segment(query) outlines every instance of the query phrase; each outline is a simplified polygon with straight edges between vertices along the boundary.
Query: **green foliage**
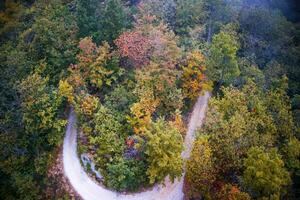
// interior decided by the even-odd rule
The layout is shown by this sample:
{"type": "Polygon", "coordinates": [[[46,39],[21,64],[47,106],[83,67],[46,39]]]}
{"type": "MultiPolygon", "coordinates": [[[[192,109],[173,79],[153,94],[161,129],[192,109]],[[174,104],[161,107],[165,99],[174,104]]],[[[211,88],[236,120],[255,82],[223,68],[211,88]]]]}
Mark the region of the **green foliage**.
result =
{"type": "Polygon", "coordinates": [[[205,123],[199,132],[199,139],[197,139],[190,159],[187,166],[186,189],[186,194],[193,196],[202,196],[214,199],[224,199],[229,198],[224,196],[227,189],[217,186],[215,186],[221,183],[234,183],[241,176],[247,175],[247,180],[239,181],[239,186],[247,191],[255,198],[262,197],[276,199],[285,195],[290,182],[290,174],[294,174],[298,172],[299,162],[299,149],[297,146],[299,142],[296,138],[296,132],[295,127],[290,110],[290,105],[284,89],[287,82],[283,79],[279,88],[266,91],[255,85],[251,80],[240,89],[229,87],[222,89],[222,96],[213,98],[210,101],[205,123]],[[197,151],[206,152],[210,158],[203,156],[194,156],[194,151],[199,152],[197,151]],[[210,164],[205,164],[206,168],[202,169],[200,164],[210,162],[210,164]],[[205,174],[196,175],[202,172],[208,172],[205,174]],[[271,170],[272,165],[278,165],[271,170]],[[204,180],[207,184],[200,184],[204,180]],[[250,161],[242,161],[249,158],[250,161]],[[263,172],[256,173],[256,170],[263,172]],[[211,196],[215,193],[218,196],[211,196]],[[257,177],[257,182],[253,181],[257,177]],[[211,179],[206,180],[207,176],[211,179]]]}
{"type": "Polygon", "coordinates": [[[99,1],[93,0],[76,0],[76,19],[78,27],[79,27],[78,38],[83,38],[89,36],[91,36],[96,43],[98,44],[104,41],[106,41],[111,44],[121,34],[123,30],[130,27],[130,19],[128,11],[123,4],[121,0],[105,0],[103,3],[99,1]]]}
{"type": "Polygon", "coordinates": [[[264,67],[270,60],[280,58],[288,53],[287,48],[290,44],[292,37],[294,26],[284,17],[280,11],[263,7],[250,6],[246,12],[243,12],[240,18],[240,26],[243,38],[242,49],[243,54],[247,57],[253,58],[255,63],[257,63],[260,67],[264,67]],[[261,21],[258,26],[257,21],[261,21]]]}
{"type": "Polygon", "coordinates": [[[78,65],[75,67],[78,67],[77,71],[78,70],[82,77],[87,83],[92,85],[92,86],[100,89],[104,84],[110,84],[111,80],[109,80],[109,76],[114,72],[106,68],[105,67],[107,61],[110,57],[109,53],[110,47],[107,43],[104,43],[103,46],[97,47],[95,43],[92,42],[91,38],[83,38],[79,43],[80,52],[77,56],[78,61],[78,65]]]}
{"type": "Polygon", "coordinates": [[[175,29],[175,24],[174,19],[176,15],[176,6],[177,8],[176,1],[174,0],[144,0],[142,6],[144,6],[146,10],[150,11],[151,14],[154,15],[165,22],[168,26],[169,27],[175,29]]]}
{"type": "Polygon", "coordinates": [[[161,69],[158,65],[153,64],[146,69],[136,70],[136,84],[133,93],[139,97],[139,101],[133,104],[130,109],[131,110],[131,114],[128,118],[129,123],[133,126],[134,132],[137,134],[143,134],[151,123],[151,118],[155,116],[164,116],[169,117],[173,115],[176,110],[180,110],[183,105],[183,97],[180,89],[177,87],[176,82],[177,77],[176,76],[178,72],[174,70],[165,69],[161,69]]]}
{"type": "Polygon", "coordinates": [[[300,95],[295,95],[291,100],[291,101],[293,112],[294,121],[295,121],[297,127],[299,127],[300,123],[300,95]]]}
{"type": "Polygon", "coordinates": [[[77,26],[74,22],[74,18],[66,6],[58,2],[60,1],[54,2],[46,6],[42,5],[41,4],[41,8],[38,8],[41,13],[36,19],[32,26],[21,34],[21,40],[20,48],[25,52],[30,62],[30,58],[35,61],[44,60],[47,64],[44,74],[50,77],[51,83],[57,83],[59,79],[59,76],[62,70],[66,69],[68,65],[75,61],[75,57],[77,49],[76,46],[77,42],[75,36],[77,30],[77,26]]]}
{"type": "Polygon", "coordinates": [[[257,97],[262,97],[255,85],[251,84],[244,87],[242,91],[232,88],[225,88],[222,90],[224,97],[219,99],[213,99],[211,100],[206,122],[202,128],[201,132],[212,136],[210,140],[213,153],[217,160],[215,164],[220,174],[223,174],[224,178],[231,178],[227,175],[236,170],[241,169],[241,162],[240,158],[243,157],[251,146],[267,146],[274,145],[275,141],[274,136],[276,132],[276,127],[273,122],[271,115],[267,111],[263,100],[257,97]]]}
{"type": "Polygon", "coordinates": [[[11,132],[15,134],[8,138],[1,134],[1,138],[8,142],[6,147],[2,147],[0,151],[7,152],[2,156],[5,156],[7,160],[1,164],[1,170],[10,175],[10,180],[14,187],[16,187],[16,194],[22,196],[23,199],[41,199],[41,189],[47,181],[45,174],[46,174],[49,164],[53,162],[53,152],[61,143],[65,125],[67,120],[63,120],[61,111],[62,105],[61,98],[57,95],[57,90],[48,84],[48,78],[43,78],[38,72],[34,72],[21,82],[18,86],[18,90],[21,94],[21,101],[22,121],[18,122],[23,124],[25,128],[19,127],[22,132],[20,135],[14,135],[18,132],[11,132]],[[12,145],[10,139],[14,139],[12,145]],[[18,148],[18,150],[13,150],[14,148],[18,148]]]}
{"type": "Polygon", "coordinates": [[[133,92],[132,88],[129,88],[123,85],[119,85],[121,86],[118,86],[110,93],[109,94],[105,96],[105,106],[118,112],[125,114],[129,114],[130,110],[129,109],[130,105],[131,105],[138,100],[137,99],[133,92]]]}
{"type": "Polygon", "coordinates": [[[0,38],[1,43],[4,42],[9,39],[15,39],[16,35],[13,34],[13,32],[16,32],[23,28],[22,19],[26,14],[26,10],[19,2],[9,1],[5,1],[3,2],[5,5],[5,9],[1,10],[0,13],[0,28],[1,26],[0,33],[0,38]]]}
{"type": "Polygon", "coordinates": [[[228,85],[234,80],[232,79],[236,77],[241,73],[238,67],[237,58],[236,54],[239,48],[239,44],[238,43],[236,34],[233,29],[233,32],[222,31],[213,37],[212,44],[209,51],[210,56],[208,62],[208,75],[210,79],[220,84],[224,84],[228,85]]]}
{"type": "Polygon", "coordinates": [[[79,47],[80,51],[77,55],[77,64],[70,65],[69,70],[69,76],[65,80],[61,80],[59,84],[60,94],[68,99],[69,103],[74,104],[80,104],[80,100],[83,93],[90,93],[94,94],[105,93],[111,87],[117,84],[120,78],[123,74],[125,70],[118,66],[119,61],[117,56],[112,55],[110,47],[107,42],[102,44],[104,45],[98,47],[92,42],[91,38],[83,38],[79,43],[79,47]]]}
{"type": "Polygon", "coordinates": [[[176,84],[177,77],[178,71],[174,70],[162,69],[157,65],[151,65],[148,69],[136,71],[136,80],[137,82],[135,87],[134,92],[140,99],[140,102],[152,99],[152,100],[157,108],[157,114],[161,116],[166,116],[171,113],[175,112],[176,109],[181,109],[183,104],[183,96],[181,91],[176,84]]]}
{"type": "Polygon", "coordinates": [[[289,169],[292,173],[296,173],[298,176],[300,172],[300,162],[299,158],[300,154],[300,141],[296,138],[291,138],[284,146],[281,151],[282,151],[283,157],[284,162],[285,160],[285,165],[287,169],[289,169]]]}
{"type": "Polygon", "coordinates": [[[35,152],[39,152],[39,149],[46,149],[50,147],[55,147],[60,144],[62,136],[63,131],[66,124],[66,120],[59,119],[60,115],[60,110],[62,103],[61,99],[58,95],[56,90],[48,86],[49,78],[42,78],[37,71],[31,75],[21,82],[20,87],[21,97],[22,101],[23,121],[25,125],[25,133],[28,134],[28,144],[32,145],[33,149],[36,149],[35,152]]]}
{"type": "Polygon", "coordinates": [[[79,28],[78,34],[78,38],[83,38],[89,36],[96,38],[98,34],[97,32],[98,30],[97,23],[98,18],[96,18],[97,13],[100,6],[100,2],[96,0],[77,0],[75,1],[76,11],[76,21],[77,25],[79,28]]]}
{"type": "Polygon", "coordinates": [[[295,125],[293,119],[293,117],[291,111],[291,107],[289,98],[286,93],[287,83],[287,79],[288,78],[284,77],[281,79],[279,79],[280,85],[274,89],[271,90],[268,96],[267,103],[269,112],[272,114],[274,121],[277,126],[278,132],[278,139],[279,145],[284,141],[288,140],[293,137],[293,136],[295,132],[295,125]]]}
{"type": "MultiPolygon", "coordinates": [[[[1,52],[0,56],[2,73],[0,86],[1,96],[1,117],[0,121],[1,131],[0,135],[1,139],[0,145],[1,157],[0,176],[1,192],[1,196],[10,199],[44,199],[49,180],[46,175],[49,165],[53,163],[54,152],[61,143],[66,122],[63,118],[63,103],[56,88],[52,85],[57,83],[59,75],[75,57],[76,44],[73,40],[76,31],[71,14],[65,5],[58,1],[52,1],[47,3],[39,1],[31,5],[16,1],[6,1],[5,9],[0,14],[1,31],[1,52]]],[[[59,193],[52,195],[58,197],[59,193]]]]}
{"type": "Polygon", "coordinates": [[[254,82],[259,88],[264,88],[266,84],[266,80],[265,80],[268,75],[261,70],[254,64],[253,64],[248,60],[244,58],[240,58],[242,59],[239,59],[238,63],[240,71],[240,76],[238,76],[234,82],[234,85],[241,87],[246,84],[250,80],[254,82]]]}
{"type": "Polygon", "coordinates": [[[38,187],[37,183],[33,178],[32,174],[23,174],[16,172],[14,174],[13,172],[12,178],[18,188],[17,189],[18,194],[24,199],[28,200],[33,199],[39,199],[38,189],[37,191],[36,187],[38,187]]]}
{"type": "Polygon", "coordinates": [[[202,23],[204,23],[204,19],[206,18],[208,13],[207,12],[204,7],[205,5],[204,1],[200,0],[180,0],[177,2],[176,13],[176,33],[181,34],[187,34],[189,30],[190,29],[194,28],[197,24],[202,23]]]}
{"type": "Polygon", "coordinates": [[[110,43],[111,43],[125,30],[123,29],[129,28],[131,24],[128,11],[123,5],[122,1],[120,0],[107,0],[103,9],[101,13],[100,30],[100,35],[98,40],[95,41],[106,41],[110,43]]]}
{"type": "Polygon", "coordinates": [[[0,3],[0,131],[0,196],[9,199],[58,199],[66,194],[56,194],[57,185],[48,175],[50,164],[54,164],[55,152],[61,143],[65,125],[64,114],[68,103],[75,108],[79,120],[80,140],[81,149],[89,152],[104,176],[104,184],[119,191],[133,191],[163,181],[168,174],[172,180],[180,176],[182,171],[182,161],[180,155],[185,127],[181,109],[192,103],[202,91],[210,88],[210,81],[216,83],[216,97],[212,98],[205,122],[187,165],[185,193],[190,197],[221,200],[250,199],[246,191],[254,198],[269,199],[296,199],[299,175],[299,102],[299,27],[285,18],[287,11],[277,1],[203,0],[145,0],[141,1],[103,0],[63,0],[43,1],[7,0],[0,3]],[[294,182],[291,189],[288,170],[294,182]],[[134,26],[130,31],[132,18],[136,20],[134,26]],[[220,89],[222,85],[230,87],[220,89]]]}
{"type": "Polygon", "coordinates": [[[277,153],[275,149],[271,149],[270,152],[266,152],[262,149],[257,147],[252,147],[249,151],[246,158],[243,163],[245,169],[243,173],[243,182],[253,193],[254,197],[263,198],[280,199],[281,194],[284,190],[284,187],[290,184],[290,176],[288,172],[284,167],[284,163],[281,158],[281,156],[277,153]]]}
{"type": "Polygon", "coordinates": [[[97,165],[102,169],[106,170],[106,165],[113,162],[116,158],[121,156],[123,152],[124,148],[124,143],[125,139],[122,130],[122,126],[117,120],[114,116],[109,110],[102,106],[101,106],[95,115],[93,121],[95,125],[95,129],[93,133],[89,137],[90,143],[92,147],[96,147],[96,154],[95,161],[97,165]]]}
{"type": "Polygon", "coordinates": [[[158,119],[157,121],[152,123],[149,130],[146,131],[145,135],[147,139],[145,154],[146,155],[149,166],[147,170],[147,174],[149,178],[150,184],[154,184],[156,182],[162,183],[164,179],[168,174],[172,182],[175,178],[179,178],[182,174],[182,164],[181,153],[183,149],[182,144],[183,142],[182,137],[179,131],[169,125],[162,119],[158,119]]]}
{"type": "Polygon", "coordinates": [[[107,169],[108,169],[107,184],[108,187],[113,188],[119,191],[129,190],[130,191],[134,191],[138,190],[141,186],[147,184],[146,168],[146,164],[142,161],[132,159],[128,159],[118,158],[114,163],[110,164],[108,164],[107,169]]]}
{"type": "Polygon", "coordinates": [[[176,25],[175,32],[183,37],[181,37],[182,44],[186,47],[193,46],[195,41],[190,40],[196,36],[196,43],[200,46],[206,45],[203,43],[210,43],[212,38],[214,34],[218,32],[223,25],[234,21],[237,15],[238,9],[234,8],[239,5],[239,1],[208,0],[177,0],[176,17],[176,25]]]}

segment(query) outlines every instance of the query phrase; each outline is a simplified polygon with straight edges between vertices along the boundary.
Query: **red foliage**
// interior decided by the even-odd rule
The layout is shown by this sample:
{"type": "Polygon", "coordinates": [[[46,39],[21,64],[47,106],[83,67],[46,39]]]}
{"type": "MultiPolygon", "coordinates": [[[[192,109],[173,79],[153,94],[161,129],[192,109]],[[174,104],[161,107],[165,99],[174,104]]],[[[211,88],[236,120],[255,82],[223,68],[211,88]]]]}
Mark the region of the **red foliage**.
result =
{"type": "Polygon", "coordinates": [[[119,36],[119,38],[115,40],[115,44],[116,44],[122,57],[127,57],[132,63],[134,67],[143,67],[149,64],[150,61],[160,65],[161,66],[167,68],[174,68],[176,64],[181,56],[181,49],[177,45],[178,38],[175,35],[165,24],[156,20],[155,16],[153,16],[145,10],[140,5],[140,15],[136,19],[135,27],[131,31],[125,32],[119,36]]]}
{"type": "Polygon", "coordinates": [[[134,139],[132,138],[128,138],[127,137],[126,142],[127,147],[130,147],[128,148],[133,147],[134,143],[134,139]]]}
{"type": "Polygon", "coordinates": [[[133,63],[132,64],[136,67],[140,67],[149,64],[150,60],[150,51],[151,47],[149,39],[140,33],[136,31],[131,31],[133,32],[125,32],[122,34],[120,36],[115,42],[119,49],[120,54],[124,57],[128,57],[133,63]]]}

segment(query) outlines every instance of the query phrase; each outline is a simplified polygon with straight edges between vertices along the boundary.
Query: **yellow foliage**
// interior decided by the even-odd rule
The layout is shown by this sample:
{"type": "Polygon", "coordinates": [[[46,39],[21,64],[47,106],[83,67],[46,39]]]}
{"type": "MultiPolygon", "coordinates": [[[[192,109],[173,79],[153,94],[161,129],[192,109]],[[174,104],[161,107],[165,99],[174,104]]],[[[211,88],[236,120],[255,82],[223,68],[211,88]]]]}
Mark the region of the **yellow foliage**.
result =
{"type": "Polygon", "coordinates": [[[187,168],[185,184],[185,192],[189,198],[198,198],[202,196],[206,199],[211,199],[210,193],[211,185],[215,181],[216,177],[216,173],[213,164],[212,156],[212,151],[209,144],[208,137],[204,136],[198,138],[194,143],[194,147],[191,153],[191,156],[187,163],[187,168]]]}
{"type": "Polygon", "coordinates": [[[198,51],[192,51],[194,52],[190,53],[187,57],[185,66],[182,67],[183,71],[182,78],[182,85],[184,96],[189,99],[194,100],[199,96],[202,91],[208,90],[208,91],[212,89],[212,82],[208,80],[205,74],[206,67],[204,63],[205,61],[204,56],[198,51]]]}
{"type": "Polygon", "coordinates": [[[78,66],[79,65],[71,65],[69,69],[70,75],[68,78],[68,82],[75,88],[82,87],[85,85],[83,78],[80,72],[80,70],[78,66]]]}
{"type": "Polygon", "coordinates": [[[111,58],[110,51],[109,53],[110,47],[109,45],[106,41],[103,45],[98,48],[97,49],[97,55],[94,62],[89,66],[89,70],[87,75],[91,83],[99,88],[103,85],[103,80],[108,76],[114,73],[112,72],[114,71],[108,70],[103,66],[105,65],[107,60],[111,58]]]}
{"type": "Polygon", "coordinates": [[[59,95],[67,98],[69,103],[72,104],[74,103],[74,90],[73,86],[69,84],[67,80],[60,80],[59,85],[59,95]]]}
{"type": "Polygon", "coordinates": [[[91,117],[94,112],[95,112],[99,105],[99,101],[98,98],[90,95],[87,95],[82,99],[80,107],[81,113],[82,113],[87,116],[91,117]]]}
{"type": "Polygon", "coordinates": [[[144,134],[151,122],[151,117],[154,112],[156,108],[159,104],[159,101],[156,99],[152,98],[148,96],[145,96],[141,98],[140,102],[133,104],[133,106],[131,108],[131,112],[133,116],[128,118],[129,123],[131,124],[136,134],[144,134]]]}
{"type": "Polygon", "coordinates": [[[176,110],[174,117],[174,120],[172,121],[170,121],[170,125],[173,127],[174,127],[183,135],[185,135],[186,131],[186,127],[185,124],[182,119],[182,116],[179,110],[176,110]]]}

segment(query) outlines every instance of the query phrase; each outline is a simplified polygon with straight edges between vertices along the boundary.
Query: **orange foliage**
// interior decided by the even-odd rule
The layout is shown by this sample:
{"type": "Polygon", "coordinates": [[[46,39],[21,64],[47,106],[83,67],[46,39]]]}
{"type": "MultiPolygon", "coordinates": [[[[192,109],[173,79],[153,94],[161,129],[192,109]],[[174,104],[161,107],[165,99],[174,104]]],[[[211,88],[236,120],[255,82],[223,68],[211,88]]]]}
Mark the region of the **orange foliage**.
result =
{"type": "Polygon", "coordinates": [[[133,104],[133,106],[131,108],[131,112],[133,116],[128,118],[129,123],[131,124],[133,128],[135,133],[140,135],[144,133],[148,128],[151,122],[151,117],[159,103],[159,101],[150,96],[152,95],[150,94],[143,97],[141,98],[140,102],[133,104]]]}
{"type": "Polygon", "coordinates": [[[181,114],[179,110],[176,110],[176,113],[175,113],[173,121],[170,121],[170,125],[174,127],[183,135],[185,135],[186,131],[186,127],[184,122],[183,122],[181,114]]]}
{"type": "Polygon", "coordinates": [[[80,110],[81,108],[81,113],[82,113],[87,116],[90,117],[91,117],[98,107],[99,103],[99,102],[98,98],[94,97],[90,95],[86,95],[81,101],[80,110]]]}
{"type": "Polygon", "coordinates": [[[219,181],[216,181],[214,184],[214,189],[211,191],[213,199],[220,200],[250,200],[251,198],[248,193],[242,192],[238,187],[238,186],[233,185],[224,183],[219,181]]]}
{"type": "Polygon", "coordinates": [[[74,74],[76,74],[74,78],[78,78],[75,80],[80,80],[78,75],[80,74],[83,80],[88,81],[94,86],[100,88],[103,84],[104,80],[106,80],[108,76],[112,74],[113,72],[105,68],[106,61],[111,58],[110,47],[107,43],[103,43],[103,45],[98,47],[93,43],[91,38],[89,37],[88,37],[83,39],[79,42],[79,46],[80,52],[77,56],[78,64],[76,65],[71,66],[71,71],[76,73],[74,74]]]}
{"type": "Polygon", "coordinates": [[[169,30],[167,26],[161,22],[157,22],[155,16],[150,15],[141,5],[139,8],[140,15],[136,19],[136,21],[134,29],[128,32],[124,32],[115,42],[117,46],[122,57],[127,57],[132,63],[134,67],[143,67],[147,66],[150,62],[154,62],[166,68],[174,68],[179,59],[181,55],[181,49],[177,45],[177,38],[173,32],[169,30]]]}
{"type": "Polygon", "coordinates": [[[188,98],[192,100],[195,100],[203,90],[211,90],[212,83],[208,80],[204,73],[206,69],[205,65],[205,61],[204,57],[201,53],[197,51],[194,51],[188,55],[186,60],[186,64],[181,68],[183,68],[183,72],[181,80],[182,80],[182,84],[183,92],[186,98],[188,98]]]}
{"type": "Polygon", "coordinates": [[[120,36],[115,42],[119,49],[119,53],[124,57],[126,57],[130,59],[135,67],[141,67],[149,64],[150,62],[150,51],[151,47],[149,39],[140,33],[136,31],[132,31],[130,32],[125,32],[122,34],[120,36]]]}

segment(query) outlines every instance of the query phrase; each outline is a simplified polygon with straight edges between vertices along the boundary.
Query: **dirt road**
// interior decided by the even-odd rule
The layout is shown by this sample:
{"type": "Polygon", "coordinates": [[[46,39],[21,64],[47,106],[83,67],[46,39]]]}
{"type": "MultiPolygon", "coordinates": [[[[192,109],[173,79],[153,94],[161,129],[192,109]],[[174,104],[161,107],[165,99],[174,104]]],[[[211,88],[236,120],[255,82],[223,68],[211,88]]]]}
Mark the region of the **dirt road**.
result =
{"type": "MultiPolygon", "coordinates": [[[[88,176],[81,165],[77,152],[77,138],[76,117],[74,112],[71,112],[69,117],[67,129],[63,147],[63,163],[65,176],[68,178],[70,183],[80,196],[85,200],[181,200],[183,197],[182,186],[183,188],[183,178],[172,183],[166,177],[165,183],[165,187],[161,185],[156,185],[150,190],[143,192],[125,195],[110,190],[99,185],[88,176]]],[[[189,157],[193,143],[195,130],[201,126],[204,118],[208,102],[210,96],[208,92],[204,95],[199,97],[193,109],[184,143],[185,150],[182,153],[182,158],[186,159],[189,157]]]]}

